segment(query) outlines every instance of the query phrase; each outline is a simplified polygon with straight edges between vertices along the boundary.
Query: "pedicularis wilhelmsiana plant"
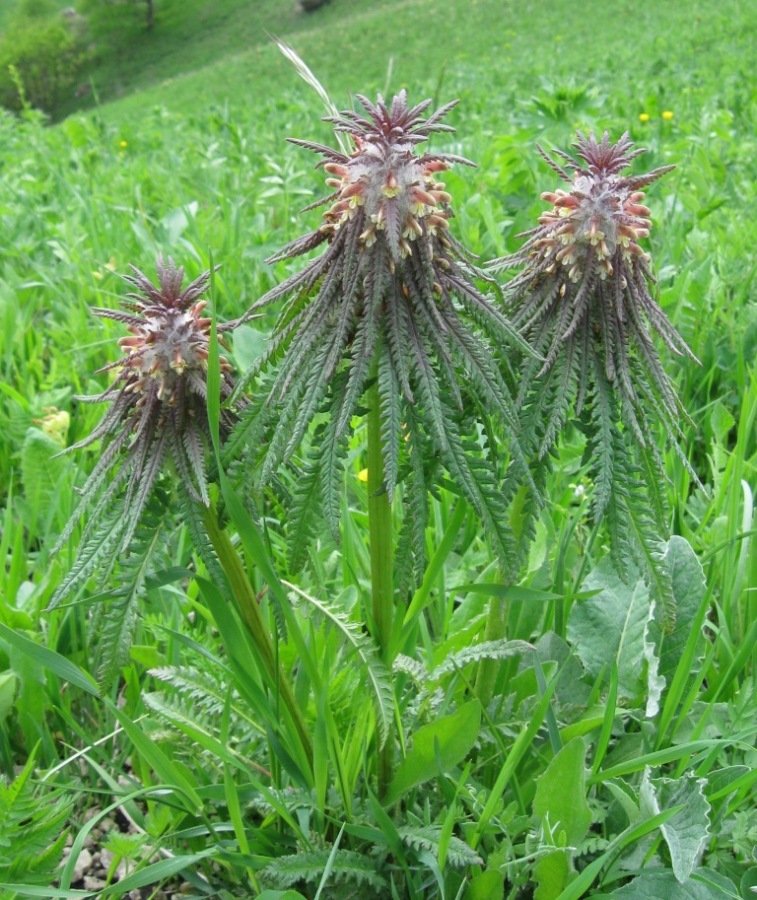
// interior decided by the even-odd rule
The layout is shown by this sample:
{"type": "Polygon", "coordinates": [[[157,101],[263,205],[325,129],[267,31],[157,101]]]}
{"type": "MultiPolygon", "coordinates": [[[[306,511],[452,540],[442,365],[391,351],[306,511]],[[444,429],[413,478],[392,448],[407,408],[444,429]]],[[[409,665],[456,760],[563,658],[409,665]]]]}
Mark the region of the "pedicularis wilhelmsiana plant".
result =
{"type": "MultiPolygon", "coordinates": [[[[406,470],[414,474],[406,480],[407,510],[415,513],[414,546],[416,558],[422,560],[427,489],[437,455],[483,520],[499,557],[511,562],[512,543],[506,521],[506,512],[494,482],[494,468],[476,431],[475,420],[497,413],[511,431],[516,420],[513,404],[491,344],[522,343],[502,313],[474,284],[469,254],[450,233],[451,199],[439,179],[452,163],[472,164],[457,156],[415,150],[434,133],[453,130],[440,122],[454,102],[424,118],[431,100],[409,107],[404,90],[389,103],[358,97],[367,115],[347,111],[326,120],[351,143],[349,152],[298,139],[292,142],[321,154],[332,194],[321,202],[329,204],[318,227],[271,258],[269,263],[296,257],[325,244],[324,252],[261,298],[250,313],[287,297],[268,351],[252,374],[265,373],[269,379],[262,397],[276,423],[262,465],[260,479],[264,485],[280,465],[291,458],[317,412],[328,416],[316,437],[290,513],[290,533],[298,535],[291,557],[302,559],[300,518],[307,514],[312,529],[314,506],[319,503],[333,532],[338,535],[342,463],[352,419],[369,384],[373,382],[383,470],[377,487],[391,499],[406,470]]],[[[255,408],[239,433],[261,417],[255,408]]]]}
{"type": "MultiPolygon", "coordinates": [[[[126,311],[96,308],[95,315],[125,324],[132,335],[117,340],[126,356],[98,371],[119,370],[111,385],[99,395],[78,398],[84,402],[110,404],[101,421],[88,436],[69,448],[72,452],[102,439],[105,443],[99,459],[82,490],[79,504],[57,545],[61,547],[85,512],[90,512],[81,540],[78,561],[53,598],[56,603],[76,583],[83,583],[97,569],[108,573],[127,549],[159,478],[170,459],[182,490],[195,500],[208,504],[206,459],[209,437],[207,402],[207,369],[211,319],[203,316],[207,301],[200,299],[208,287],[210,272],[205,272],[182,290],[184,270],[159,256],[157,263],[158,285],[153,284],[142,272],[132,266],[132,274],[123,277],[140,292],[128,294],[122,305],[126,311]]],[[[221,359],[221,397],[226,401],[234,390],[228,361],[221,359]]],[[[229,433],[235,417],[229,408],[222,410],[220,426],[223,433],[229,433]]],[[[219,325],[219,333],[230,327],[219,325]]]]}
{"type": "Polygon", "coordinates": [[[553,207],[542,215],[518,252],[490,263],[490,271],[522,269],[504,288],[513,323],[530,339],[543,362],[528,361],[522,377],[519,400],[523,413],[525,443],[542,462],[554,445],[570,411],[580,417],[590,448],[591,472],[595,480],[594,515],[597,522],[607,516],[611,534],[611,547],[617,567],[624,573],[635,551],[663,579],[653,546],[668,530],[664,493],[665,475],[654,420],[661,420],[674,447],[681,436],[679,417],[686,415],[658,355],[649,328],[654,329],[674,354],[694,356],[652,296],[653,277],[649,257],[638,241],[649,236],[651,221],[642,190],[675,167],[665,165],[643,175],[622,174],[643,150],[634,149],[627,133],[613,144],[606,132],[601,139],[579,135],[574,147],[581,163],[557,150],[558,163],[542,152],[549,165],[570,187],[541,194],[553,207]]]}

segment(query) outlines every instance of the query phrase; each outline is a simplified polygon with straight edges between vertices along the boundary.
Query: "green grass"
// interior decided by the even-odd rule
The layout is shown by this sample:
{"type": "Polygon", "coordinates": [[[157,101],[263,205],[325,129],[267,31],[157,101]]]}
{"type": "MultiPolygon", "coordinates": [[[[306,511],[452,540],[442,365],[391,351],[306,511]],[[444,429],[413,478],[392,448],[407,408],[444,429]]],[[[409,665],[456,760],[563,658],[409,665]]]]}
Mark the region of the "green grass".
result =
{"type": "MultiPolygon", "coordinates": [[[[0,623],[28,640],[0,631],[0,769],[9,774],[35,752],[39,779],[76,798],[73,829],[83,843],[85,808],[117,799],[152,843],[175,852],[200,897],[207,877],[219,896],[254,896],[262,886],[285,888],[296,850],[314,854],[296,888],[313,897],[329,857],[348,885],[357,883],[350,850],[381,864],[411,897],[478,897],[523,897],[560,855],[546,825],[566,815],[554,784],[576,789],[573,863],[581,873],[570,896],[608,896],[651,861],[673,865],[649,797],[667,814],[684,796],[691,808],[711,807],[704,865],[745,892],[754,879],[757,526],[757,304],[755,298],[757,94],[751,74],[757,64],[749,5],[739,3],[587,4],[468,1],[333,2],[307,18],[280,3],[234,4],[183,4],[159,1],[155,32],[126,47],[140,26],[123,33],[123,50],[91,71],[104,105],[52,127],[0,118],[0,505],[0,623]],[[650,240],[663,306],[703,364],[667,361],[692,420],[688,453],[709,494],[693,491],[683,465],[668,458],[674,532],[689,540],[705,572],[705,589],[691,560],[680,595],[681,630],[669,645],[667,684],[657,716],[645,715],[649,688],[643,671],[615,670],[581,613],[592,606],[584,581],[607,554],[600,538],[593,545],[580,441],[574,429],[564,443],[524,581],[503,600],[507,640],[536,643],[539,655],[503,648],[492,705],[470,706],[476,662],[465,656],[484,634],[486,601],[497,592],[496,566],[473,513],[446,490],[434,501],[427,537],[431,565],[406,624],[396,700],[405,755],[402,814],[383,808],[368,790],[377,694],[367,688],[376,671],[361,628],[361,605],[370,577],[363,432],[349,449],[342,546],[321,536],[287,619],[291,639],[274,644],[313,734],[312,770],[266,702],[241,621],[205,584],[187,577],[196,566],[188,534],[178,527],[155,559],[127,662],[105,705],[69,665],[94,673],[99,657],[96,583],[84,603],[44,612],[72,558],[49,554],[98,451],[54,455],[89,432],[101,411],[73,398],[102,389],[120,327],[89,315],[92,306],[114,306],[126,290],[118,277],[132,261],[150,275],[157,252],[171,253],[193,276],[217,261],[217,307],[222,320],[239,314],[295,266],[266,267],[264,258],[319,217],[297,211],[322,193],[322,174],[286,136],[330,140],[320,104],[267,39],[265,28],[292,42],[342,107],[354,93],[408,87],[412,98],[462,99],[450,118],[459,132],[433,144],[477,161],[477,170],[459,168],[446,179],[456,212],[453,231],[486,260],[516,248],[557,179],[535,154],[535,144],[566,149],[576,128],[624,132],[649,150],[644,167],[675,162],[677,170],[647,192],[655,227],[650,240]],[[583,804],[589,803],[592,831],[581,834],[583,804]],[[46,419],[54,406],[71,420],[46,419]]],[[[266,509],[267,541],[280,575],[286,574],[285,542],[276,506],[266,509]]],[[[244,369],[260,347],[260,333],[250,327],[235,334],[233,358],[244,369]]],[[[604,610],[629,600],[603,581],[604,610]]],[[[273,635],[274,599],[260,603],[273,635]]],[[[156,885],[170,871],[165,864],[147,875],[156,885]]],[[[265,585],[253,569],[250,586],[258,593],[265,585]]]]}

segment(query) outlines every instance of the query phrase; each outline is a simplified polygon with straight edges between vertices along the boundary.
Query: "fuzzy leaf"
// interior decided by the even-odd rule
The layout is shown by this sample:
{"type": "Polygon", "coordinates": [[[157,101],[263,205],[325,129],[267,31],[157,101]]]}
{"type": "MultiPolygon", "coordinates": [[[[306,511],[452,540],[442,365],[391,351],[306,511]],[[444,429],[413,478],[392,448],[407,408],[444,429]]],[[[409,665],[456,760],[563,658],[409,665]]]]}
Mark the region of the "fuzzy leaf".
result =
{"type": "Polygon", "coordinates": [[[651,670],[648,662],[654,659],[654,647],[649,645],[647,630],[654,613],[654,608],[647,585],[640,579],[628,584],[621,579],[608,560],[603,560],[584,582],[580,591],[595,594],[578,602],[572,608],[568,623],[568,637],[589,674],[596,677],[602,669],[609,671],[613,662],[617,662],[620,695],[633,702],[651,688],[659,694],[659,681],[649,684],[651,670]]]}
{"type": "Polygon", "coordinates": [[[643,812],[645,807],[648,814],[655,815],[663,810],[680,805],[684,807],[660,827],[669,849],[673,871],[678,883],[683,884],[687,881],[701,857],[710,834],[710,805],[704,794],[705,779],[689,774],[677,779],[664,778],[650,779],[647,771],[639,791],[643,812]]]}

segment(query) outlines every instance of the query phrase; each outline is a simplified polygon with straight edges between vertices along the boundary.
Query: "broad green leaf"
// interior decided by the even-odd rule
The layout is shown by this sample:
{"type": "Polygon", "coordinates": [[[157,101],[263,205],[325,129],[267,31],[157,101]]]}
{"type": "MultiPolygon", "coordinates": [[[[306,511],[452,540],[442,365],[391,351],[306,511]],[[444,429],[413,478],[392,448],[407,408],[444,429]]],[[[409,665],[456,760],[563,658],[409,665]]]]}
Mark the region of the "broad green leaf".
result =
{"type": "MultiPolygon", "coordinates": [[[[669,681],[679,664],[692,627],[695,621],[706,590],[704,571],[694,551],[684,538],[674,535],[668,543],[665,559],[671,575],[676,606],[676,617],[674,630],[665,634],[662,643],[659,671],[661,675],[669,681]]],[[[700,635],[697,651],[691,668],[692,672],[697,671],[703,658],[704,636],[700,635]]]]}
{"type": "Polygon", "coordinates": [[[750,867],[744,874],[741,879],[740,886],[741,897],[749,897],[751,894],[757,896],[757,867],[750,867]]]}
{"type": "Polygon", "coordinates": [[[564,746],[551,761],[544,772],[537,780],[533,809],[534,814],[542,825],[549,828],[555,838],[560,831],[564,831],[567,846],[576,847],[586,834],[591,824],[591,811],[586,801],[585,755],[586,749],[583,740],[577,737],[564,746]]]}
{"type": "Polygon", "coordinates": [[[461,762],[472,748],[478,736],[482,707],[477,699],[463,705],[454,713],[420,728],[412,738],[412,747],[398,767],[386,798],[386,804],[391,805],[412,787],[436,777],[461,762]]]}
{"type": "Polygon", "coordinates": [[[534,864],[533,873],[537,886],[534,892],[534,900],[556,900],[567,883],[570,873],[570,852],[566,849],[552,852],[540,857],[534,864]]]}
{"type": "Polygon", "coordinates": [[[542,839],[562,849],[541,858],[534,864],[534,874],[538,885],[534,900],[555,900],[566,885],[570,872],[571,848],[575,848],[586,834],[591,823],[591,811],[586,801],[585,762],[586,748],[582,738],[576,737],[564,746],[555,756],[537,781],[533,810],[543,835],[542,839]]]}
{"type": "Polygon", "coordinates": [[[731,880],[709,869],[701,868],[694,872],[691,878],[683,884],[679,883],[673,873],[669,870],[641,875],[628,884],[613,892],[613,897],[627,897],[633,900],[703,900],[722,900],[727,897],[739,900],[740,895],[731,880]]]}
{"type": "Polygon", "coordinates": [[[610,672],[613,662],[617,662],[619,695],[634,703],[638,703],[643,695],[659,698],[660,682],[655,678],[656,652],[650,641],[648,631],[655,610],[648,586],[641,580],[629,583],[623,582],[607,558],[586,578],[581,592],[597,591],[593,596],[575,603],[571,611],[567,629],[569,642],[573,644],[588,673],[596,678],[603,669],[610,672]]]}
{"type": "Polygon", "coordinates": [[[254,364],[265,351],[267,344],[266,335],[249,325],[241,325],[233,331],[233,355],[239,371],[244,372],[251,368],[254,364]]]}
{"type": "Polygon", "coordinates": [[[279,890],[267,889],[258,896],[258,900],[307,900],[304,896],[298,892],[290,889],[284,890],[279,890]]]}
{"type": "Polygon", "coordinates": [[[669,849],[673,871],[680,884],[685,883],[700,860],[710,834],[710,805],[704,795],[705,779],[699,779],[690,774],[677,779],[664,778],[650,779],[646,771],[640,790],[642,809],[648,814],[655,815],[664,810],[678,805],[682,807],[678,813],[660,827],[669,849]]]}
{"type": "Polygon", "coordinates": [[[634,843],[653,831],[680,811],[680,807],[674,807],[657,815],[631,826],[614,838],[599,857],[585,867],[560,894],[558,900],[578,900],[583,897],[586,892],[607,865],[609,861],[615,857],[617,851],[634,843]]]}
{"type": "Polygon", "coordinates": [[[503,896],[504,886],[504,874],[493,870],[489,870],[475,877],[471,880],[464,900],[490,900],[494,897],[499,897],[503,896]]]}

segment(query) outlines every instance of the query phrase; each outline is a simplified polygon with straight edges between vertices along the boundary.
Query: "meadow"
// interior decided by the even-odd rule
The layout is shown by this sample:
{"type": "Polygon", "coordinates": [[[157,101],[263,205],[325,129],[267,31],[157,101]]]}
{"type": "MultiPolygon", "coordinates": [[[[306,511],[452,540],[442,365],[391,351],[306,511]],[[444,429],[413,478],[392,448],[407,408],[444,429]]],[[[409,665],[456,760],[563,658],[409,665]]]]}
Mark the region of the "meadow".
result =
{"type": "MultiPolygon", "coordinates": [[[[33,111],[0,117],[0,558],[0,897],[431,898],[740,898],[757,890],[757,521],[757,260],[757,98],[754,5],[730,0],[659,4],[511,0],[334,0],[307,17],[278,2],[208,4],[159,2],[153,32],[101,30],[82,109],[51,125],[33,111]],[[321,407],[285,470],[262,489],[255,481],[275,430],[237,454],[208,446],[213,520],[193,514],[166,476],[136,529],[134,549],[104,575],[94,564],[77,583],[69,575],[84,553],[86,516],[57,554],[52,551],[106,445],[60,454],[94,430],[104,409],[77,399],[107,389],[125,324],[92,316],[93,308],[116,309],[129,288],[121,279],[133,264],[152,279],[161,253],[185,268],[188,282],[218,264],[207,295],[218,323],[230,322],[307,262],[264,260],[319,223],[322,210],[301,211],[325,194],[324,173],[294,138],[336,146],[323,102],[275,47],[270,32],[288,41],[313,70],[339,110],[407,88],[410,103],[460,101],[445,118],[456,132],[432,134],[428,147],[472,160],[443,174],[453,213],[448,230],[483,262],[517,252],[560,180],[536,150],[569,152],[578,132],[629,138],[648,151],[631,165],[635,173],[676,166],[645,191],[654,227],[642,242],[651,255],[658,302],[701,364],[657,346],[691,422],[682,419],[684,459],[665,444],[665,428],[654,425],[667,480],[655,486],[671,537],[662,545],[675,608],[669,618],[655,590],[632,565],[621,579],[612,565],[613,533],[594,522],[596,486],[585,419],[569,413],[545,475],[545,499],[516,578],[504,579],[492,532],[448,463],[435,466],[420,531],[406,536],[413,450],[401,450],[399,487],[382,525],[397,554],[389,635],[381,627],[371,522],[376,522],[370,388],[358,398],[340,459],[333,528],[312,515],[302,494],[327,417],[321,407]],[[95,847],[109,851],[106,875],[87,886],[76,871],[77,857],[95,847]]],[[[224,337],[221,351],[239,377],[260,359],[282,307],[274,304],[224,337]]],[[[487,424],[479,425],[475,459],[486,461],[487,424]]],[[[212,431],[223,418],[217,398],[208,402],[212,431]]],[[[517,496],[506,509],[507,529],[518,526],[517,496]]],[[[481,289],[500,302],[495,286],[479,279],[481,289]]],[[[210,376],[221,374],[214,343],[210,376]]]]}

